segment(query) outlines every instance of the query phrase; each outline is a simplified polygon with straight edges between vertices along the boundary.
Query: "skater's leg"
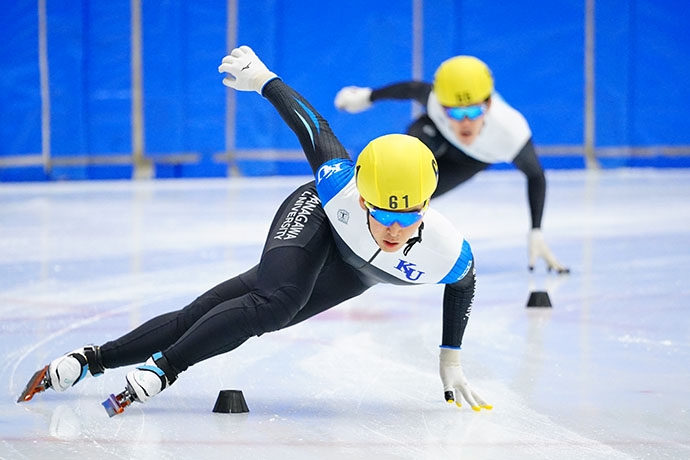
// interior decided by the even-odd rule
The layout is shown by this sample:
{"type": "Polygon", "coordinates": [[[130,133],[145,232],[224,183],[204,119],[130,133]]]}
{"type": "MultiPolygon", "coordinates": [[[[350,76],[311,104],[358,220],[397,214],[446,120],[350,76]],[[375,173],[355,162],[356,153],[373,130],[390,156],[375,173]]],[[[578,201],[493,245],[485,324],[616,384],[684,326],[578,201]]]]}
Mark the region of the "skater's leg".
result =
{"type": "Polygon", "coordinates": [[[288,325],[302,307],[306,305],[323,266],[336,251],[331,229],[312,182],[296,190],[281,206],[271,226],[261,260],[254,277],[245,277],[248,292],[214,306],[188,328],[177,341],[159,353],[155,353],[144,365],[127,374],[127,387],[124,392],[107,400],[104,404],[111,416],[122,409],[121,401],[144,401],[135,387],[137,384],[148,399],[174,381],[178,374],[197,362],[234,349],[250,337],[280,329],[288,325]]]}
{"type": "MultiPolygon", "coordinates": [[[[346,300],[360,294],[372,284],[365,284],[356,274],[353,269],[338,257],[328,257],[325,265],[318,276],[310,298],[304,306],[284,327],[298,323],[346,300]]],[[[170,385],[176,380],[179,371],[169,363],[167,356],[174,356],[176,345],[162,353],[156,353],[142,366],[127,374],[127,391],[117,396],[113,395],[103,403],[111,416],[121,412],[130,401],[144,402],[170,385]]],[[[199,361],[208,357],[234,349],[249,337],[241,337],[233,341],[231,337],[232,331],[218,330],[214,327],[220,325],[222,330],[227,328],[218,321],[221,316],[231,316],[235,313],[245,316],[246,312],[242,312],[242,307],[234,309],[228,304],[240,302],[240,299],[235,299],[226,305],[220,305],[212,312],[216,317],[209,316],[200,321],[198,331],[195,327],[190,330],[188,345],[197,340],[195,348],[204,346],[198,337],[205,338],[212,337],[212,334],[229,335],[224,347],[221,351],[215,350],[204,356],[193,358],[199,361]],[[227,307],[232,311],[222,311],[227,307]]],[[[280,248],[266,255],[264,264],[275,266],[272,262],[275,257],[283,256],[280,248]]],[[[235,326],[247,325],[252,319],[243,318],[235,322],[235,326]]],[[[290,251],[293,262],[297,262],[300,252],[290,251]]],[[[285,320],[275,320],[279,315],[267,319],[268,323],[275,321],[279,324],[285,320]]],[[[245,335],[261,335],[255,329],[245,335]]],[[[303,300],[295,299],[293,305],[300,305],[303,300]]],[[[222,343],[216,338],[210,346],[222,343]]],[[[250,307],[250,310],[259,310],[263,307],[250,307]]],[[[249,316],[261,316],[258,312],[249,316]]],[[[308,273],[302,272],[304,276],[309,277],[308,273]]],[[[268,275],[270,285],[272,276],[268,275]]],[[[294,315],[288,311],[287,316],[294,315]]],[[[185,346],[181,343],[180,350],[185,346]]],[[[262,286],[261,281],[256,286],[262,286]]],[[[294,272],[300,273],[299,269],[294,272]]]]}
{"type": "Polygon", "coordinates": [[[245,273],[221,283],[200,296],[187,306],[180,310],[160,315],[146,322],[118,339],[108,342],[100,347],[102,362],[105,368],[114,368],[143,362],[154,353],[166,348],[176,341],[198,320],[212,309],[223,302],[243,295],[247,293],[256,276],[257,266],[245,273]]]}
{"type": "Polygon", "coordinates": [[[340,304],[345,301],[361,294],[370,287],[376,283],[373,280],[368,283],[363,282],[354,269],[338,256],[335,261],[327,265],[322,272],[319,277],[308,302],[297,314],[287,326],[291,326],[301,322],[340,304]]]}
{"type": "Polygon", "coordinates": [[[191,365],[208,358],[232,350],[251,337],[280,329],[289,323],[308,300],[324,265],[336,250],[331,228],[315,189],[314,183],[310,182],[295,190],[281,205],[271,225],[252,288],[247,294],[219,304],[207,313],[185,332],[181,338],[162,352],[177,372],[183,372],[191,365]]]}
{"type": "Polygon", "coordinates": [[[260,265],[257,283],[253,291],[245,295],[219,304],[200,319],[176,342],[161,353],[156,353],[143,365],[128,373],[126,377],[127,384],[125,391],[106,400],[103,405],[111,416],[121,412],[132,401],[145,402],[173,383],[179,373],[196,363],[216,355],[232,350],[251,337],[284,327],[293,319],[301,307],[306,304],[321,266],[326,258],[324,251],[312,252],[304,248],[280,247],[266,253],[260,265]],[[285,260],[290,260],[290,268],[285,267],[285,260]]]}
{"type": "Polygon", "coordinates": [[[99,375],[107,368],[113,368],[142,362],[154,353],[174,343],[193,323],[218,304],[226,300],[246,294],[256,278],[256,267],[247,272],[216,286],[200,296],[188,306],[178,311],[160,315],[148,321],[124,336],[101,346],[88,346],[80,348],[55,359],[48,365],[36,372],[29,381],[17,402],[24,402],[32,399],[35,394],[50,388],[62,392],[84,379],[88,374],[99,375]]]}
{"type": "MultiPolygon", "coordinates": [[[[253,287],[257,277],[258,265],[243,274],[219,284],[202,295],[186,307],[180,310],[160,315],[148,321],[127,334],[100,347],[103,365],[108,369],[142,362],[154,353],[165,349],[178,340],[197,321],[218,305],[226,301],[246,295],[253,287]]],[[[267,241],[265,251],[280,244],[280,239],[276,238],[288,216],[296,210],[313,206],[320,209],[313,182],[301,186],[283,202],[274,219],[267,241]]],[[[305,229],[300,233],[298,238],[290,239],[293,245],[301,244],[311,235],[316,234],[310,228],[318,229],[325,220],[325,216],[316,213],[309,219],[309,229],[305,224],[305,229]]]]}
{"type": "Polygon", "coordinates": [[[300,248],[281,247],[272,250],[265,254],[259,268],[257,283],[253,291],[244,296],[221,303],[194,324],[179,340],[162,352],[176,372],[181,372],[196,363],[214,356],[233,350],[251,337],[278,330],[289,324],[308,301],[325,259],[324,251],[320,250],[313,252],[300,248]]]}

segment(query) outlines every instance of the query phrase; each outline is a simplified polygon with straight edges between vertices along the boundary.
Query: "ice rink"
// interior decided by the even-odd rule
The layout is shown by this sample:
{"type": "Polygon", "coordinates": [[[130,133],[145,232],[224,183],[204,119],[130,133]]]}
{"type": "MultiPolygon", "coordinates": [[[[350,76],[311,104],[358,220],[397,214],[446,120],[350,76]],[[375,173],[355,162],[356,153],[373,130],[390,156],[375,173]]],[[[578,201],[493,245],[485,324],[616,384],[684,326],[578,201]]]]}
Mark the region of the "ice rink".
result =
{"type": "Polygon", "coordinates": [[[64,394],[48,391],[21,405],[15,402],[31,374],[57,356],[85,344],[110,341],[154,315],[182,307],[205,290],[256,263],[273,213],[285,195],[307,177],[0,184],[0,350],[4,357],[0,375],[0,459],[77,458],[120,459],[376,459],[567,460],[690,459],[690,170],[623,170],[546,172],[549,181],[543,230],[551,249],[573,272],[567,276],[547,274],[543,263],[531,274],[527,269],[528,212],[524,177],[516,171],[489,171],[431,203],[453,219],[472,245],[478,272],[477,293],[463,348],[464,371],[474,388],[495,407],[492,411],[476,412],[445,403],[438,373],[438,348],[441,332],[441,286],[377,286],[365,294],[298,326],[252,339],[237,350],[191,367],[174,385],[145,404],[134,404],[122,414],[110,419],[100,404],[109,394],[121,391],[128,368],[109,370],[100,378],[89,378],[64,394]],[[244,414],[212,413],[219,390],[241,389],[251,412],[244,414]],[[534,290],[547,290],[554,308],[526,308],[528,296],[534,290]]]}

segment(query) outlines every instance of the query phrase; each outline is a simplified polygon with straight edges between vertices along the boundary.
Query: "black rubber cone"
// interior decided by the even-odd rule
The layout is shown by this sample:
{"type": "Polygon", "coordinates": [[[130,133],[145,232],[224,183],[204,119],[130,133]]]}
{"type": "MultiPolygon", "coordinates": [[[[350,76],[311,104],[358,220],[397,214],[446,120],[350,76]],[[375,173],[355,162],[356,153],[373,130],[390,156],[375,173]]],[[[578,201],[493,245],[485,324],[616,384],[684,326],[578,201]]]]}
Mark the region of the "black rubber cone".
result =
{"type": "Polygon", "coordinates": [[[544,291],[531,291],[527,304],[527,307],[553,307],[549,297],[548,292],[544,291]]]}
{"type": "Polygon", "coordinates": [[[244,397],[242,391],[238,390],[221,390],[217,398],[213,411],[217,413],[244,413],[249,412],[249,410],[244,397]]]}

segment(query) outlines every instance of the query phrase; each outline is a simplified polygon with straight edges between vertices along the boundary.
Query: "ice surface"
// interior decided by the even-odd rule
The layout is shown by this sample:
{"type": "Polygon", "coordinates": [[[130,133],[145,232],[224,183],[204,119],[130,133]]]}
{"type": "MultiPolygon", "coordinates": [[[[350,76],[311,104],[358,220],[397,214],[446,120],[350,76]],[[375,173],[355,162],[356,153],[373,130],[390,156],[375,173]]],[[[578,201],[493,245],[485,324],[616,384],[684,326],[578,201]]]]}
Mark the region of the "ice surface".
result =
{"type": "Polygon", "coordinates": [[[543,264],[529,274],[526,251],[528,219],[524,178],[515,171],[490,171],[434,201],[433,206],[452,217],[471,243],[478,269],[477,296],[463,346],[464,371],[473,386],[495,409],[478,412],[445,404],[437,368],[442,289],[438,286],[403,287],[377,286],[363,295],[295,327],[250,340],[234,352],[200,363],[181,375],[176,384],[144,405],[135,403],[123,414],[109,419],[100,402],[123,389],[125,369],[110,370],[63,393],[48,391],[21,405],[14,402],[32,373],[55,357],[87,343],[100,343],[118,336],[152,316],[184,306],[198,294],[256,263],[272,214],[288,191],[309,178],[292,178],[0,184],[0,350],[5,357],[0,373],[0,459],[72,458],[127,459],[531,459],[690,459],[690,170],[611,170],[598,172],[550,171],[543,231],[552,250],[573,272],[567,276],[548,275],[543,264]],[[219,390],[242,389],[250,410],[247,414],[212,413],[219,390]],[[547,290],[554,308],[525,308],[532,290],[547,290]]]}

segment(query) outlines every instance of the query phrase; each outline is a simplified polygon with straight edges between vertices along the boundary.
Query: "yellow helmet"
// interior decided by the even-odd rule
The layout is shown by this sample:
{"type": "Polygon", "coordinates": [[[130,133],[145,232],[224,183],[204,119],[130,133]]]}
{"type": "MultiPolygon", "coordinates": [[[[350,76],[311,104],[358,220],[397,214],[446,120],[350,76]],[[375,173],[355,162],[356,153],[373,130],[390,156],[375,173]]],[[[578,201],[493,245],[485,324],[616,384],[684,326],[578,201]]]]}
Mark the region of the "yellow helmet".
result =
{"type": "Polygon", "coordinates": [[[403,134],[390,134],[373,139],[359,154],[356,164],[356,185],[360,195],[369,203],[378,208],[389,210],[404,209],[422,205],[429,200],[436,188],[438,179],[438,168],[436,160],[428,147],[417,138],[403,134]]]}
{"type": "Polygon", "coordinates": [[[491,95],[494,85],[493,78],[490,70],[484,62],[474,56],[457,56],[444,61],[436,71],[433,86],[433,90],[441,105],[448,107],[474,105],[483,103],[491,95]]]}

